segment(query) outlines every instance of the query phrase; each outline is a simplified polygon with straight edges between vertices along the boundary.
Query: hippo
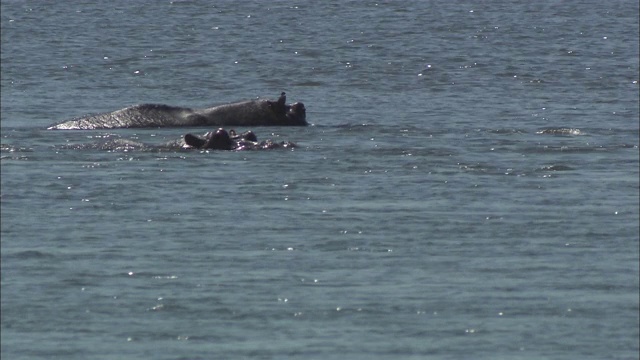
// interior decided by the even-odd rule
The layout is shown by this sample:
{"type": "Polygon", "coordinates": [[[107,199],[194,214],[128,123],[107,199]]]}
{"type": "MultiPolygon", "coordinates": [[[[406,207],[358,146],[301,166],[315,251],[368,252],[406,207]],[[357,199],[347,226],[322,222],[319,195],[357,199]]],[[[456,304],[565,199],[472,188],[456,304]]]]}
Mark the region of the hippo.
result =
{"type": "Polygon", "coordinates": [[[112,112],[86,116],[65,121],[49,126],[48,130],[83,130],[129,128],[189,127],[220,126],[306,126],[306,110],[303,103],[299,102],[290,105],[286,105],[286,95],[283,91],[277,101],[262,99],[251,100],[221,105],[203,109],[194,109],[158,104],[141,104],[132,106],[112,112]]]}
{"type": "Polygon", "coordinates": [[[86,149],[113,151],[165,151],[188,150],[233,150],[237,151],[244,150],[255,150],[285,148],[292,148],[297,146],[293,143],[284,141],[280,142],[276,142],[270,139],[259,142],[256,135],[251,131],[247,131],[243,133],[238,133],[234,130],[227,131],[220,127],[216,132],[209,132],[201,136],[195,135],[189,133],[174,141],[158,145],[152,145],[128,139],[118,138],[103,141],[96,143],[69,145],[62,146],[63,149],[71,149],[75,150],[86,149]]]}
{"type": "Polygon", "coordinates": [[[186,134],[180,142],[182,149],[192,149],[233,150],[267,149],[280,148],[290,148],[295,147],[295,144],[288,142],[281,142],[279,143],[269,140],[258,142],[256,135],[251,131],[238,134],[233,130],[227,131],[221,127],[216,131],[207,133],[201,137],[191,134],[186,134]]]}

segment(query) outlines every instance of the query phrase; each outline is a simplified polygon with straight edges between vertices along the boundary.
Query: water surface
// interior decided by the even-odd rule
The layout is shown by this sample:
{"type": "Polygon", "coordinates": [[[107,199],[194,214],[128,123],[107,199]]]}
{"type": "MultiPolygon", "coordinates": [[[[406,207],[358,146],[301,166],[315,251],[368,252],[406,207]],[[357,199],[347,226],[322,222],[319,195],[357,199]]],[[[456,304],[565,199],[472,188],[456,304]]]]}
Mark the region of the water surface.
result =
{"type": "Polygon", "coordinates": [[[286,2],[159,2],[151,6],[128,1],[41,4],[7,0],[2,2],[1,114],[2,356],[10,358],[120,359],[273,358],[366,359],[409,358],[458,359],[633,359],[639,352],[638,249],[639,244],[638,5],[633,1],[515,2],[286,2]],[[47,125],[83,114],[110,111],[145,101],[197,108],[256,97],[277,98],[281,91],[307,106],[309,128],[253,128],[258,137],[297,142],[298,148],[267,151],[111,151],[88,145],[116,139],[131,139],[153,145],[213,129],[148,129],[96,131],[46,131],[47,125]]]}

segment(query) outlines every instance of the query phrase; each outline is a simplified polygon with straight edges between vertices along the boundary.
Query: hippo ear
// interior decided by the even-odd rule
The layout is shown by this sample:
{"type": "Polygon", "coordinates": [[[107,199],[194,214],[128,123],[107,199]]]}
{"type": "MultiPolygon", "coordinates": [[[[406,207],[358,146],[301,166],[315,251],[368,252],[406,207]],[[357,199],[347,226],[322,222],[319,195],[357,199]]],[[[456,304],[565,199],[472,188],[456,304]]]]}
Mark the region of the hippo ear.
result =
{"type": "Polygon", "coordinates": [[[275,102],[267,100],[267,105],[268,103],[269,108],[277,114],[282,115],[286,114],[287,110],[286,101],[286,93],[282,92],[277,102],[275,102]]]}
{"type": "Polygon", "coordinates": [[[278,100],[278,104],[281,106],[285,106],[286,102],[286,93],[284,92],[282,92],[278,100]]]}
{"type": "Polygon", "coordinates": [[[185,136],[184,134],[184,140],[186,144],[192,147],[197,148],[201,148],[205,145],[206,141],[194,135],[190,134],[186,134],[185,136]]]}

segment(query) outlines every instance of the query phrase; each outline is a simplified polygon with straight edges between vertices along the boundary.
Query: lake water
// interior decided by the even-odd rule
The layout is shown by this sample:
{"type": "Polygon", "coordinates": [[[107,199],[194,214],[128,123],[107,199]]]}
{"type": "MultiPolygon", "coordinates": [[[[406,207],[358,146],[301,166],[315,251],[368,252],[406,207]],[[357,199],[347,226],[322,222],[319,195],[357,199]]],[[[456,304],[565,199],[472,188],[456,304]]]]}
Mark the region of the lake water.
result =
{"type": "Polygon", "coordinates": [[[1,356],[8,359],[207,359],[218,358],[393,359],[637,359],[639,351],[639,66],[637,1],[364,1],[268,1],[47,2],[1,1],[1,171],[1,285],[1,356]],[[76,131],[47,131],[47,125],[84,114],[116,110],[137,103],[159,103],[196,108],[259,97],[275,98],[286,90],[289,102],[304,101],[311,126],[302,128],[252,128],[258,138],[293,141],[298,148],[263,151],[117,151],[75,146],[122,138],[157,144],[206,129],[156,129],[76,131]]]}

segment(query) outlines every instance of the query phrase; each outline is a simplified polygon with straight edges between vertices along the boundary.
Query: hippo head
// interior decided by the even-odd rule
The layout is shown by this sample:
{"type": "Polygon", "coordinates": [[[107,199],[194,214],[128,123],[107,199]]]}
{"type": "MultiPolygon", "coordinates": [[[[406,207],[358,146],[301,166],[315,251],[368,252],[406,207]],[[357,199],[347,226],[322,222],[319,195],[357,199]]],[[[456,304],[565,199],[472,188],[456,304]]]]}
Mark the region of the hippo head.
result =
{"type": "Polygon", "coordinates": [[[205,149],[230,150],[232,149],[233,145],[233,141],[232,141],[228,132],[222,128],[220,128],[214,133],[207,133],[205,137],[208,138],[207,139],[204,145],[205,149]]]}
{"type": "Polygon", "coordinates": [[[186,134],[184,137],[185,144],[191,147],[199,149],[231,150],[233,148],[234,142],[231,138],[228,132],[222,128],[220,128],[215,132],[210,132],[204,135],[204,139],[194,135],[190,134],[186,134]]]}
{"type": "Polygon", "coordinates": [[[304,104],[300,102],[297,102],[289,106],[286,116],[289,122],[289,123],[299,125],[309,125],[306,121],[306,110],[304,104]]]}
{"type": "Polygon", "coordinates": [[[283,125],[294,126],[304,126],[309,124],[306,121],[306,111],[303,103],[299,102],[289,105],[286,104],[286,93],[282,92],[278,100],[276,102],[267,100],[267,105],[274,113],[277,118],[283,125]]]}
{"type": "Polygon", "coordinates": [[[257,136],[250,130],[243,133],[238,134],[235,130],[231,129],[229,132],[230,138],[235,141],[246,141],[257,142],[257,136]]]}

